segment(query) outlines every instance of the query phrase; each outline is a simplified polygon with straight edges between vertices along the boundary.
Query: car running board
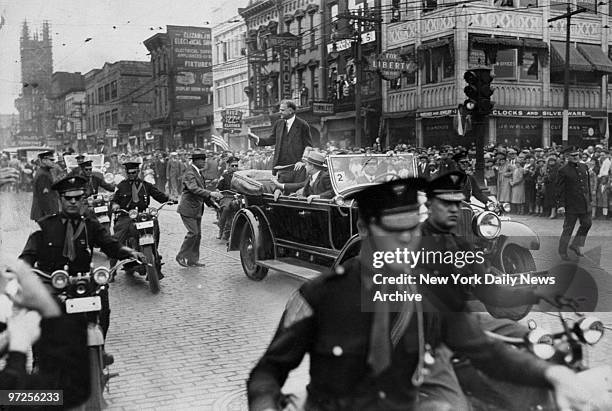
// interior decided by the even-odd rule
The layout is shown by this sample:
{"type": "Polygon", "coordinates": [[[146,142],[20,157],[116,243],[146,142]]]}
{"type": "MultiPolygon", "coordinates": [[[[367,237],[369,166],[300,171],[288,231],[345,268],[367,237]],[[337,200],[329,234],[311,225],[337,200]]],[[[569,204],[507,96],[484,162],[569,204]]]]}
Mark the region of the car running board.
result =
{"type": "Polygon", "coordinates": [[[326,267],[306,262],[300,259],[287,257],[274,260],[261,260],[257,261],[257,264],[289,275],[302,280],[311,280],[329,271],[326,267]]]}

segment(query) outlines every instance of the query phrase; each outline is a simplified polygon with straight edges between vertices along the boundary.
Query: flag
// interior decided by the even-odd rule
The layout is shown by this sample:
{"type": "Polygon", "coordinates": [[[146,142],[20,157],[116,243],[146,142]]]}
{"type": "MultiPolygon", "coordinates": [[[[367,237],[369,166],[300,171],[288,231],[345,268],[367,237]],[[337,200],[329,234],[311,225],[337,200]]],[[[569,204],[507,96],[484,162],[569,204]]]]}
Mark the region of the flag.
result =
{"type": "Polygon", "coordinates": [[[223,150],[228,151],[230,150],[229,146],[222,137],[216,135],[212,135],[212,143],[222,148],[223,150]]]}
{"type": "Polygon", "coordinates": [[[0,29],[2,29],[3,25],[4,27],[6,20],[5,22],[4,12],[2,13],[4,14],[0,16],[0,29]]]}

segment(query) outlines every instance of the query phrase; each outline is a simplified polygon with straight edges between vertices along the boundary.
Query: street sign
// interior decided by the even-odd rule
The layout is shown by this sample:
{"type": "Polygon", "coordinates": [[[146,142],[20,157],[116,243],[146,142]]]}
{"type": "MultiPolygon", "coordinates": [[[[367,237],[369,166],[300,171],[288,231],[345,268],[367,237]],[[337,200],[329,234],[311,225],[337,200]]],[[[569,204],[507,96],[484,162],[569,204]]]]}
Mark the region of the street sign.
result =
{"type": "Polygon", "coordinates": [[[259,64],[267,62],[267,58],[265,50],[255,50],[248,53],[248,62],[252,64],[259,64]]]}
{"type": "MultiPolygon", "coordinates": [[[[336,48],[335,46],[335,51],[339,52],[350,48],[353,41],[353,39],[342,39],[342,40],[335,42],[336,48]]],[[[361,34],[361,43],[364,44],[370,43],[376,41],[376,31],[369,31],[361,34]]],[[[334,51],[334,43],[328,43],[327,46],[327,52],[330,53],[334,51]]]]}

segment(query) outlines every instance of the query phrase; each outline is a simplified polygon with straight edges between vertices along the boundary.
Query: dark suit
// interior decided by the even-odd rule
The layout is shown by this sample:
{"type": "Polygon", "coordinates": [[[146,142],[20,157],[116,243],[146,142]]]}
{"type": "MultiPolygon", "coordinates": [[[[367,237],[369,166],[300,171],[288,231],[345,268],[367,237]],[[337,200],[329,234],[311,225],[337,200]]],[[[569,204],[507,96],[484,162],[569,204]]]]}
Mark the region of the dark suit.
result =
{"type": "Polygon", "coordinates": [[[277,175],[278,179],[280,183],[284,184],[283,194],[288,195],[295,192],[300,189],[304,187],[307,183],[309,179],[305,167],[303,167],[298,170],[291,169],[287,171],[283,170],[280,170],[277,175]]]}
{"type": "Polygon", "coordinates": [[[33,197],[30,218],[35,221],[43,217],[54,214],[59,213],[59,197],[57,192],[51,188],[53,182],[53,178],[50,170],[46,167],[40,167],[36,173],[33,182],[33,197]]]}
{"type": "Polygon", "coordinates": [[[324,199],[329,199],[333,198],[334,194],[329,174],[326,170],[321,170],[318,175],[313,184],[310,178],[308,179],[303,191],[304,196],[314,195],[318,195],[324,199]]]}
{"type": "Polygon", "coordinates": [[[557,196],[557,207],[565,207],[565,217],[562,232],[559,243],[559,254],[566,254],[568,245],[576,223],[579,219],[580,224],[572,245],[581,247],[584,246],[586,238],[592,224],[591,215],[591,189],[587,166],[580,163],[572,163],[570,162],[559,169],[556,181],[557,196]]]}
{"type": "Polygon", "coordinates": [[[266,138],[260,137],[258,146],[266,146],[275,145],[274,157],[272,166],[285,165],[293,164],[301,160],[305,147],[309,146],[312,147],[312,139],[309,124],[296,116],[290,129],[287,133],[285,129],[286,123],[285,119],[280,119],[275,122],[273,126],[271,135],[266,138]]]}
{"type": "MultiPolygon", "coordinates": [[[[369,354],[374,351],[369,343],[372,329],[373,313],[364,311],[362,277],[371,275],[371,269],[362,267],[358,259],[352,258],[343,265],[344,274],[329,274],[303,284],[288,303],[277,330],[269,347],[250,374],[247,386],[249,409],[255,411],[268,408],[277,409],[282,387],[290,371],[298,366],[307,352],[310,359],[310,380],[305,410],[329,411],[370,410],[412,410],[419,390],[410,382],[419,358],[417,322],[413,317],[391,354],[391,365],[376,376],[368,365],[369,354]]],[[[429,313],[424,307],[424,339],[434,349],[445,343],[452,349],[468,355],[473,363],[493,376],[536,386],[547,387],[543,372],[549,365],[529,354],[507,348],[504,343],[487,337],[478,326],[476,317],[467,312],[429,313]]]]}
{"type": "Polygon", "coordinates": [[[201,222],[205,201],[210,199],[210,191],[206,190],[204,179],[198,170],[191,164],[182,176],[182,193],[179,205],[176,211],[180,214],[187,231],[185,238],[177,257],[179,259],[185,259],[189,265],[198,262],[199,258],[199,251],[201,239],[201,222]]]}

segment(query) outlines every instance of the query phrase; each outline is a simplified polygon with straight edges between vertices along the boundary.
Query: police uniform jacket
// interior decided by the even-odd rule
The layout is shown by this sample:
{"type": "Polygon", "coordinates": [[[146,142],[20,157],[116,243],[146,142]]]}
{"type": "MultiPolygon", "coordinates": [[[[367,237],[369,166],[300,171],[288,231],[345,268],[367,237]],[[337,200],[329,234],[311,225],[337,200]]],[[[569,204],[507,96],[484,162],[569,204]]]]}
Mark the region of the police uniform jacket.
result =
{"type": "MultiPolygon", "coordinates": [[[[103,178],[103,177],[99,175],[94,173],[88,179],[88,181],[85,186],[87,196],[98,194],[99,187],[101,187],[108,191],[112,193],[115,189],[114,185],[106,183],[103,178]]],[[[82,176],[86,178],[88,177],[82,176]]]]}
{"type": "Polygon", "coordinates": [[[474,176],[468,174],[463,187],[463,193],[467,201],[469,202],[471,197],[473,196],[482,203],[486,205],[490,201],[488,197],[483,193],[476,180],[474,176]]]}
{"type": "Polygon", "coordinates": [[[535,296],[530,289],[523,289],[515,287],[492,284],[475,284],[468,286],[456,286],[452,280],[451,274],[459,274],[465,277],[469,277],[475,275],[482,280],[485,274],[485,262],[480,260],[473,245],[464,238],[450,231],[444,230],[433,224],[430,217],[420,227],[422,235],[421,246],[425,252],[431,252],[431,257],[421,263],[420,267],[435,274],[449,278],[449,288],[438,287],[434,289],[437,297],[454,310],[460,310],[465,308],[465,302],[471,294],[486,304],[497,307],[514,307],[527,304],[537,304],[539,300],[535,296]],[[444,258],[433,257],[434,253],[442,256],[452,254],[456,256],[461,256],[461,262],[458,258],[455,264],[444,258]]]}
{"type": "MultiPolygon", "coordinates": [[[[391,365],[378,376],[373,376],[367,362],[373,314],[362,310],[361,266],[357,258],[352,258],[344,266],[345,274],[339,275],[329,274],[302,285],[289,301],[270,345],[251,373],[247,385],[250,410],[277,409],[282,396],[281,389],[290,371],[298,366],[307,352],[310,357],[310,380],[306,410],[383,410],[388,411],[413,409],[416,392],[410,381],[418,361],[417,325],[414,316],[402,338],[392,352],[391,365]]],[[[503,343],[490,339],[482,332],[475,317],[466,312],[440,313],[424,312],[425,341],[435,348],[443,341],[453,350],[466,354],[474,364],[491,375],[535,386],[548,386],[543,375],[547,364],[528,354],[506,348],[503,343]]]]}
{"type": "Polygon", "coordinates": [[[231,181],[234,173],[227,170],[225,170],[221,175],[221,176],[217,184],[217,190],[223,191],[224,190],[231,190],[231,181]]]}
{"type": "Polygon", "coordinates": [[[590,181],[588,175],[588,169],[586,165],[581,163],[573,163],[569,162],[559,169],[556,180],[557,196],[557,207],[565,207],[566,213],[579,214],[591,213],[591,192],[590,181]]]}
{"type": "Polygon", "coordinates": [[[309,124],[296,116],[290,129],[287,133],[285,130],[286,122],[284,119],[280,119],[275,122],[273,126],[271,135],[268,137],[261,137],[257,146],[267,146],[274,145],[275,148],[272,166],[285,165],[293,164],[301,160],[305,147],[309,146],[312,147],[312,139],[309,124]]]}
{"type": "Polygon", "coordinates": [[[63,269],[66,264],[69,268],[69,274],[74,275],[79,272],[89,272],[93,248],[98,247],[109,257],[119,259],[129,258],[131,254],[123,249],[121,244],[95,219],[87,217],[82,217],[73,220],[61,214],[56,214],[39,220],[38,223],[41,229],[31,234],[19,258],[33,265],[37,262],[40,269],[49,273],[59,269],[63,269]],[[76,234],[79,223],[84,221],[84,228],[75,240],[76,259],[71,262],[63,254],[67,224],[73,224],[76,234]]]}
{"type": "Polygon", "coordinates": [[[150,197],[161,203],[169,201],[168,195],[158,189],[152,184],[138,178],[133,182],[127,179],[122,181],[117,185],[117,189],[113,197],[113,202],[118,204],[121,209],[128,210],[137,208],[139,212],[146,210],[150,203],[150,197]],[[132,200],[132,184],[136,184],[139,189],[138,194],[139,200],[136,204],[132,200]]]}
{"type": "Polygon", "coordinates": [[[203,213],[204,205],[206,203],[210,204],[210,191],[205,188],[206,187],[204,179],[195,166],[190,165],[185,172],[183,176],[182,193],[179,205],[177,211],[181,216],[193,218],[201,218],[203,213]]]}
{"type": "Polygon", "coordinates": [[[86,319],[81,316],[62,316],[55,318],[43,318],[40,323],[41,334],[38,344],[38,372],[30,373],[26,370],[27,359],[26,354],[19,352],[8,352],[4,369],[0,373],[0,390],[63,390],[63,407],[71,408],[82,403],[90,396],[90,375],[87,342],[87,328],[86,319]]]}
{"type": "Polygon", "coordinates": [[[33,182],[33,198],[30,218],[33,220],[37,220],[45,216],[58,213],[59,209],[59,198],[57,192],[51,188],[54,181],[50,170],[45,167],[40,167],[36,173],[33,182]]]}

